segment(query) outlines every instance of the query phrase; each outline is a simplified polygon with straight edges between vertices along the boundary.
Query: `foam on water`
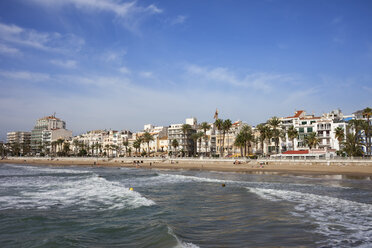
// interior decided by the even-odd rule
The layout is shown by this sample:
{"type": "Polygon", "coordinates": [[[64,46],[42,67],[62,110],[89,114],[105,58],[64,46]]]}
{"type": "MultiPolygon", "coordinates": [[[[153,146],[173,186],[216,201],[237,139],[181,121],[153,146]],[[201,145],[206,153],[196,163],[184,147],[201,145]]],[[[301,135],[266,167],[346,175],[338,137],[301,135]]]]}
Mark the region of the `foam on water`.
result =
{"type": "Polygon", "coordinates": [[[173,248],[198,248],[200,247],[194,244],[189,242],[185,242],[180,239],[174,232],[172,228],[168,226],[168,233],[173,236],[176,240],[177,241],[177,245],[173,248]]]}
{"type": "Polygon", "coordinates": [[[62,177],[48,178],[38,177],[32,178],[28,181],[33,181],[31,190],[26,183],[20,186],[20,181],[13,183],[18,186],[16,193],[10,195],[0,196],[0,209],[24,209],[35,208],[39,209],[48,208],[64,208],[78,205],[82,209],[88,210],[93,209],[131,209],[143,206],[150,206],[155,204],[153,201],[144,197],[139,192],[131,191],[127,187],[117,182],[112,182],[93,174],[88,177],[78,177],[70,178],[62,177]]]}
{"type": "Polygon", "coordinates": [[[256,194],[262,198],[267,200],[276,202],[281,201],[288,201],[295,204],[292,214],[304,220],[313,221],[317,227],[315,231],[320,234],[326,236],[327,242],[327,246],[336,247],[367,247],[372,244],[372,205],[327,196],[284,190],[256,188],[248,188],[249,191],[256,194]]]}

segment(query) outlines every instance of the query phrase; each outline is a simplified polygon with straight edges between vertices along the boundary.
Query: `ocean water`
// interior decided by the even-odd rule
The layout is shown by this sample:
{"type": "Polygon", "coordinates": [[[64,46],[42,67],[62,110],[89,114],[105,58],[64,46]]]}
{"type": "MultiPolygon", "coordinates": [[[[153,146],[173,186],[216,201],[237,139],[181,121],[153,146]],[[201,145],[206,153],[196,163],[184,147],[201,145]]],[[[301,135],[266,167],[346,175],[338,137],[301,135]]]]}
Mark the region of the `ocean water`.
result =
{"type": "Polygon", "coordinates": [[[55,167],[24,165],[0,164],[0,247],[372,247],[372,182],[370,178],[355,179],[342,176],[308,176],[269,174],[251,174],[172,170],[151,170],[120,168],[76,167],[72,166],[55,167]]]}

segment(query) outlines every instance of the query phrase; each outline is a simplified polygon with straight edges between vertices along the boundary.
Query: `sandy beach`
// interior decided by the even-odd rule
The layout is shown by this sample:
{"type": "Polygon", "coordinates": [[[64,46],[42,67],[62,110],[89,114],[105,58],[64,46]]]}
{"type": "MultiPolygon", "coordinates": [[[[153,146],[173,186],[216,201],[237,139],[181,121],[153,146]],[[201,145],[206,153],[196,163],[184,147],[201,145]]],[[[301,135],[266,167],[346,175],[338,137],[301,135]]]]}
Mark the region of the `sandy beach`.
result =
{"type": "Polygon", "coordinates": [[[328,163],[314,162],[299,162],[283,161],[279,162],[273,161],[268,161],[263,164],[254,160],[247,162],[243,162],[240,164],[235,164],[231,161],[222,162],[200,161],[184,162],[186,161],[147,161],[140,158],[135,158],[141,163],[135,163],[131,160],[115,159],[98,159],[92,158],[88,159],[70,158],[56,158],[52,159],[40,158],[8,158],[0,160],[0,163],[21,164],[29,164],[55,166],[79,165],[86,166],[106,166],[123,167],[138,168],[161,169],[199,170],[229,172],[250,173],[261,173],[298,174],[331,175],[372,176],[372,162],[359,162],[355,163],[347,162],[332,162],[328,163]]]}

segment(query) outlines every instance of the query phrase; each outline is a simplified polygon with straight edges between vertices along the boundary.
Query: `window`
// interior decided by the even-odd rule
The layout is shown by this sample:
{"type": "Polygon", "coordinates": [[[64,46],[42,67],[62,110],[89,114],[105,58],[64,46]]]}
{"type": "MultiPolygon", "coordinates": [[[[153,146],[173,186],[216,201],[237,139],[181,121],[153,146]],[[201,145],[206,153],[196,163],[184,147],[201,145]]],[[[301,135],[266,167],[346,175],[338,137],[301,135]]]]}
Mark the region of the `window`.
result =
{"type": "Polygon", "coordinates": [[[300,124],[305,125],[308,123],[305,121],[304,121],[300,124]]]}
{"type": "Polygon", "coordinates": [[[313,128],[312,127],[308,127],[310,128],[307,128],[307,131],[308,133],[313,132],[313,128]]]}
{"type": "Polygon", "coordinates": [[[304,128],[299,128],[299,133],[304,133],[304,128]]]}

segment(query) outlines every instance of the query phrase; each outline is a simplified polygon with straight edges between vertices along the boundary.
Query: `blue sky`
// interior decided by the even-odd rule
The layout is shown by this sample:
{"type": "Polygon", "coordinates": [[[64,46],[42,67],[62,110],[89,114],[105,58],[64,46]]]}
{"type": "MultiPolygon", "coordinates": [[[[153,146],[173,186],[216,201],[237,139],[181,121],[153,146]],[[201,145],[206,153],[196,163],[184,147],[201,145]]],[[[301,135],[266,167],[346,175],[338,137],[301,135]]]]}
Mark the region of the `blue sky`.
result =
{"type": "Polygon", "coordinates": [[[275,116],[288,116],[300,108],[318,114],[339,108],[346,114],[372,105],[372,1],[295,1],[262,0],[258,1],[196,0],[129,1],[111,0],[14,0],[0,2],[0,138],[4,140],[6,132],[14,130],[31,130],[37,118],[56,112],[75,134],[94,129],[129,129],[135,131],[143,128],[143,124],[168,125],[172,123],[182,123],[186,117],[196,116],[199,121],[213,121],[214,110],[218,107],[222,119],[242,120],[254,125],[275,116]]]}

